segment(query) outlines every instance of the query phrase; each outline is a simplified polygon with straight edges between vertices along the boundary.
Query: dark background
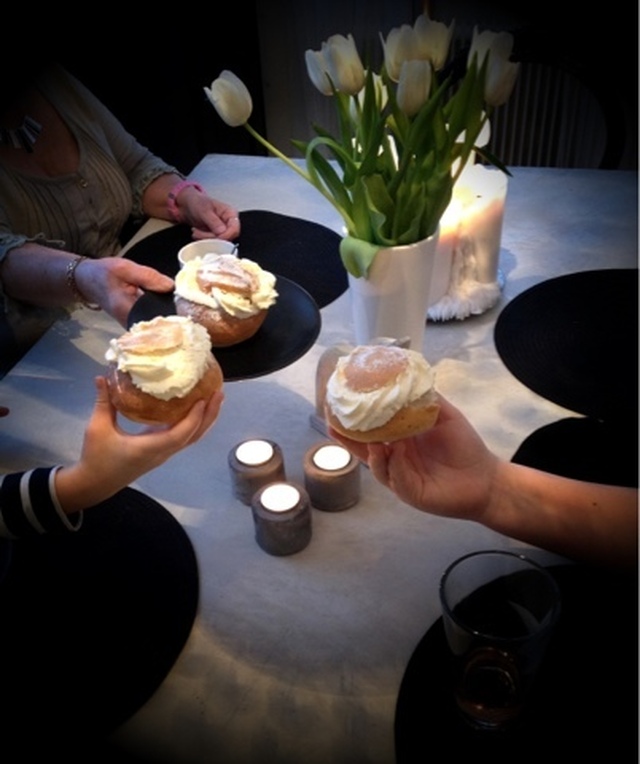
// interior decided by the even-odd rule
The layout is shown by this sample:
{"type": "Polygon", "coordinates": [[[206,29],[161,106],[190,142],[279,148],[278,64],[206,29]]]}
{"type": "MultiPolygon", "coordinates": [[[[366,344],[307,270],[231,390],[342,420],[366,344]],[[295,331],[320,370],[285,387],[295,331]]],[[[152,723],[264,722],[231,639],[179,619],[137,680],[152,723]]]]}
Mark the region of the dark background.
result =
{"type": "MultiPolygon", "coordinates": [[[[258,19],[277,7],[305,12],[291,0],[233,0],[223,5],[208,6],[142,6],[133,2],[123,10],[107,5],[99,12],[78,14],[58,5],[45,9],[23,11],[15,7],[4,10],[3,39],[8,44],[2,53],[2,77],[11,77],[34,52],[55,56],[94,91],[142,143],[186,173],[208,152],[256,154],[266,153],[245,130],[226,126],[206,99],[203,89],[225,69],[230,69],[246,83],[254,99],[253,127],[264,133],[265,122],[258,19]]],[[[458,30],[477,22],[481,28],[505,28],[486,26],[490,19],[508,18],[526,55],[557,56],[590,76],[597,75],[602,90],[618,111],[623,108],[627,148],[618,167],[637,170],[638,34],[638,6],[625,0],[611,0],[601,14],[583,9],[575,13],[573,0],[560,0],[548,5],[525,0],[515,3],[511,0],[432,0],[428,3],[434,18],[448,22],[453,15],[458,30]]],[[[324,0],[320,7],[311,0],[296,0],[336,18],[335,33],[349,33],[349,29],[341,27],[350,4],[344,0],[324,0]]],[[[413,1],[414,16],[421,11],[423,2],[413,1]]]]}

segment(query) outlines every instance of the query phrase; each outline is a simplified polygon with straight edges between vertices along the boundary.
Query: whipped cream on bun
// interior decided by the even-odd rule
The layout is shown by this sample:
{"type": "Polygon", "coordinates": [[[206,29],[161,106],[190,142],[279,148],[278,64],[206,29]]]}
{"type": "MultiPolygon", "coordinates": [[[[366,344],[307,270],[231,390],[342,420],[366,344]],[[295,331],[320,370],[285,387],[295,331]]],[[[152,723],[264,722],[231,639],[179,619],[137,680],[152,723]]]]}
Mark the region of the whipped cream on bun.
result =
{"type": "Polygon", "coordinates": [[[276,279],[273,274],[263,269],[256,263],[246,258],[240,258],[230,254],[216,254],[212,253],[185,263],[175,277],[175,293],[176,297],[205,306],[214,310],[221,310],[233,317],[244,318],[254,315],[271,307],[275,302],[278,295],[275,286],[276,279]]]}
{"type": "Polygon", "coordinates": [[[148,321],[142,321],[132,325],[129,331],[117,338],[111,340],[105,355],[106,361],[116,367],[118,371],[129,375],[134,386],[160,400],[185,397],[194,389],[211,363],[211,343],[207,331],[189,318],[177,316],[160,316],[148,321]]]}
{"type": "Polygon", "coordinates": [[[340,358],[327,383],[326,398],[326,411],[328,422],[336,431],[356,440],[365,441],[389,441],[412,435],[429,428],[435,423],[439,410],[435,388],[435,374],[426,359],[419,352],[394,346],[364,345],[355,348],[347,355],[340,358]]]}

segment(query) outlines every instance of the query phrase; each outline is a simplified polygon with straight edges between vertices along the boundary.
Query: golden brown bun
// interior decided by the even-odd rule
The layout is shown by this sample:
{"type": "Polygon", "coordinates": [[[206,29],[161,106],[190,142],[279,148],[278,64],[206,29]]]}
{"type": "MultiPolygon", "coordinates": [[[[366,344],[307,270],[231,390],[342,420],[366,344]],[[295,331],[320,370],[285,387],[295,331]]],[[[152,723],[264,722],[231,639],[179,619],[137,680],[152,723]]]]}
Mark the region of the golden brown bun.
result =
{"type": "Polygon", "coordinates": [[[367,431],[346,429],[328,407],[325,408],[325,416],[328,424],[338,433],[352,440],[360,442],[391,442],[413,436],[431,429],[435,424],[438,418],[440,407],[433,395],[429,394],[398,411],[388,422],[381,426],[367,431]]]}
{"type": "Polygon", "coordinates": [[[209,334],[213,347],[225,347],[240,343],[256,334],[266,319],[268,310],[264,309],[253,315],[242,318],[235,317],[221,310],[216,310],[207,306],[190,301],[176,295],[174,300],[177,315],[189,317],[206,328],[209,334]]]}
{"type": "Polygon", "coordinates": [[[109,363],[107,377],[110,396],[113,405],[122,415],[135,422],[152,425],[173,425],[182,419],[199,399],[208,401],[215,392],[223,388],[223,373],[217,361],[212,355],[203,376],[193,389],[185,397],[175,397],[168,400],[163,400],[142,391],[133,383],[129,374],[118,370],[115,364],[109,363]]]}
{"type": "MultiPolygon", "coordinates": [[[[327,423],[338,433],[352,440],[362,442],[390,442],[413,436],[426,431],[435,425],[440,409],[435,390],[432,388],[420,398],[405,406],[397,412],[384,424],[368,430],[357,430],[346,427],[333,412],[329,403],[325,404],[325,415],[327,423]]],[[[344,375],[344,384],[353,393],[369,394],[390,384],[400,375],[405,373],[411,368],[408,361],[409,351],[395,346],[358,346],[345,358],[344,375]]]]}

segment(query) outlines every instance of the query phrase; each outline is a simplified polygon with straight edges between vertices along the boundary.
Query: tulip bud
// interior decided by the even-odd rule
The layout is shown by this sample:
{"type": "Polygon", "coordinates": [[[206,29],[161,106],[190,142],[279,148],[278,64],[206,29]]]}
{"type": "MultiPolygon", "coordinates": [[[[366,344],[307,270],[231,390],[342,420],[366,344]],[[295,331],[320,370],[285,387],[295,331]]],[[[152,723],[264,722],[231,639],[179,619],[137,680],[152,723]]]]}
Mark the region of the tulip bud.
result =
{"type": "Polygon", "coordinates": [[[205,93],[221,118],[231,127],[243,125],[247,122],[252,112],[252,101],[249,91],[241,80],[235,74],[225,69],[217,79],[212,82],[211,88],[204,87],[205,93]]]}
{"type": "Polygon", "coordinates": [[[496,107],[505,103],[511,95],[521,64],[509,61],[513,47],[513,36],[509,33],[496,33],[489,31],[479,33],[476,26],[474,30],[468,60],[469,65],[476,55],[480,67],[487,56],[488,62],[484,96],[488,105],[496,107]]]}
{"type": "Polygon", "coordinates": [[[406,60],[410,60],[418,58],[418,46],[414,29],[407,24],[391,29],[387,36],[386,41],[380,34],[384,54],[385,68],[390,79],[395,82],[399,82],[402,65],[406,60]]]}
{"type": "Polygon", "coordinates": [[[502,105],[509,99],[516,81],[519,70],[520,64],[512,62],[494,55],[489,58],[489,65],[485,85],[485,100],[488,105],[495,107],[502,105]]]}
{"type": "Polygon", "coordinates": [[[454,28],[455,21],[448,27],[444,23],[432,21],[427,13],[423,13],[416,20],[414,24],[415,37],[418,48],[418,58],[431,61],[435,71],[439,71],[443,67],[448,55],[454,28]]]}
{"type": "Polygon", "coordinates": [[[432,75],[432,64],[426,60],[412,60],[404,62],[401,69],[397,92],[397,103],[401,111],[409,117],[414,116],[428,99],[430,91],[432,75]]]}
{"type": "Polygon", "coordinates": [[[364,68],[356,48],[353,36],[349,34],[347,38],[342,35],[334,35],[322,44],[322,53],[327,70],[336,89],[349,95],[356,95],[363,88],[365,80],[364,68]]]}
{"type": "Polygon", "coordinates": [[[333,92],[325,60],[321,51],[306,50],[305,55],[305,59],[308,75],[314,85],[322,94],[327,96],[332,95],[333,92]]]}

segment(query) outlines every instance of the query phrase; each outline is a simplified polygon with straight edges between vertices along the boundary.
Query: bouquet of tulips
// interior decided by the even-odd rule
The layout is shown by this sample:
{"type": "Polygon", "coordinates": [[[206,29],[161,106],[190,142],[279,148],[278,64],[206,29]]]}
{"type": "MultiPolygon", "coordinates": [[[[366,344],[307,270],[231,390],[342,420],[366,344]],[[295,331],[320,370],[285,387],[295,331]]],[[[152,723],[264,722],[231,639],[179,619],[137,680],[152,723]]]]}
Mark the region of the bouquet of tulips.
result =
{"type": "Polygon", "coordinates": [[[499,161],[476,143],[494,108],[507,101],[515,83],[519,64],[509,61],[514,41],[510,34],[474,30],[465,72],[459,79],[442,75],[448,58],[454,26],[432,21],[425,12],[412,24],[392,29],[385,39],[381,34],[384,61],[378,73],[364,66],[352,36],[335,35],[323,42],[320,51],[306,50],[306,69],[313,84],[336,104],[339,129],[337,136],[318,126],[314,126],[315,137],[308,142],[292,141],[306,159],[303,165],[292,161],[251,127],[252,97],[243,82],[231,71],[223,71],[205,92],[221,118],[231,126],[244,126],[269,152],[281,159],[322,193],[341,215],[347,231],[339,249],[345,267],[354,277],[366,276],[378,248],[414,243],[434,234],[451,198],[453,186],[474,151],[484,159],[506,171],[499,161]]]}

